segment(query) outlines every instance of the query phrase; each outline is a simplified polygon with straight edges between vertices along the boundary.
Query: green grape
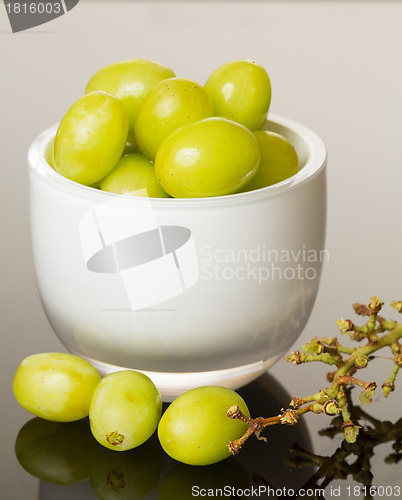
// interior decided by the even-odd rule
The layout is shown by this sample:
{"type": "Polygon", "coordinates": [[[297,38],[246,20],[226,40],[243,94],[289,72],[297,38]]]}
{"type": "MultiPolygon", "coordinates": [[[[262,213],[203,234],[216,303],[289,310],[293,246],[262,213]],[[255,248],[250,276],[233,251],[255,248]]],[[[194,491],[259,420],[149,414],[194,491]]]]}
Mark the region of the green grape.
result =
{"type": "Polygon", "coordinates": [[[95,184],[105,177],[114,167],[121,156],[126,144],[128,133],[128,115],[121,101],[113,95],[98,91],[86,94],[73,104],[62,119],[57,132],[54,145],[54,162],[56,171],[62,175],[80,184],[89,185],[95,184]]]}
{"type": "Polygon", "coordinates": [[[162,188],[156,177],[153,163],[148,160],[144,155],[139,153],[135,154],[129,154],[122,157],[119,161],[116,166],[108,176],[104,178],[100,184],[100,189],[106,191],[121,194],[132,194],[138,196],[144,196],[161,198],[162,197],[170,197],[162,188]]]}
{"type": "Polygon", "coordinates": [[[165,139],[159,148],[155,163],[156,175],[164,190],[172,196],[181,198],[194,197],[205,197],[225,195],[236,192],[240,189],[250,180],[257,170],[260,156],[258,144],[253,134],[242,125],[226,119],[213,117],[200,121],[178,130],[165,139]]]}
{"type": "Polygon", "coordinates": [[[186,392],[173,401],[162,416],[158,428],[158,436],[161,444],[166,453],[174,459],[189,465],[210,465],[229,457],[231,454],[227,446],[229,442],[242,436],[248,428],[247,424],[239,420],[231,419],[227,416],[227,411],[232,405],[237,405],[245,415],[249,416],[248,409],[243,399],[234,391],[220,386],[204,386],[186,392]]]}
{"type": "Polygon", "coordinates": [[[94,74],[88,83],[86,89],[86,93],[94,91],[105,91],[117,96],[125,106],[128,113],[130,130],[133,130],[139,105],[145,95],[153,86],[161,81],[175,76],[173,70],[164,65],[154,61],[142,59],[132,59],[113,63],[104,67],[94,74]]]}
{"type": "Polygon", "coordinates": [[[90,363],[75,355],[64,353],[43,353],[29,356],[24,359],[19,366],[14,377],[13,388],[16,399],[24,408],[33,414],[44,419],[61,422],[68,422],[78,420],[88,416],[90,401],[96,387],[100,381],[100,375],[90,363]]]}
{"type": "Polygon", "coordinates": [[[237,121],[251,130],[256,130],[261,128],[265,121],[271,101],[271,83],[268,75],[265,69],[254,61],[248,60],[240,60],[223,64],[210,75],[204,87],[211,97],[214,105],[214,115],[221,116],[237,121]]]}
{"type": "Polygon", "coordinates": [[[78,483],[90,478],[91,448],[95,443],[86,420],[66,423],[52,422],[38,418],[29,420],[20,430],[15,441],[15,454],[22,467],[33,476],[54,484],[67,485],[78,483]]]}
{"type": "Polygon", "coordinates": [[[47,145],[45,149],[45,159],[49,165],[53,168],[54,168],[53,154],[55,138],[53,137],[49,143],[47,145]]]}
{"type": "Polygon", "coordinates": [[[156,84],[145,96],[139,107],[134,131],[139,148],[150,160],[154,160],[159,146],[164,139],[175,130],[181,127],[209,117],[213,116],[213,108],[211,100],[203,87],[191,80],[183,78],[172,78],[156,84]]]}
{"type": "Polygon", "coordinates": [[[129,154],[138,153],[138,146],[135,139],[134,133],[133,131],[129,131],[126,144],[123,153],[123,155],[129,154]]]}
{"type": "Polygon", "coordinates": [[[254,133],[260,148],[260,152],[261,156],[260,163],[257,173],[243,189],[243,191],[249,191],[269,186],[282,181],[292,176],[298,172],[299,168],[299,159],[294,147],[285,137],[273,132],[260,130],[254,133]]]}
{"type": "Polygon", "coordinates": [[[91,462],[90,473],[91,487],[99,500],[137,500],[149,498],[150,493],[155,489],[162,471],[163,461],[163,453],[156,439],[151,438],[147,442],[136,448],[122,453],[118,453],[99,445],[100,449],[96,449],[91,462]]]}
{"type": "Polygon", "coordinates": [[[129,369],[112,373],[104,377],[94,392],[90,406],[89,415],[91,431],[98,442],[107,448],[118,451],[128,450],[136,447],[147,441],[156,429],[161,415],[162,405],[160,394],[151,380],[144,374],[129,369]]]}
{"type": "MultiPolygon", "coordinates": [[[[202,467],[196,467],[177,462],[166,474],[161,483],[158,493],[158,500],[190,500],[197,496],[202,497],[209,497],[208,492],[221,490],[227,493],[223,496],[229,497],[229,490],[235,492],[238,490],[244,490],[250,487],[250,482],[248,474],[243,465],[233,457],[228,460],[215,464],[202,467]]],[[[238,498],[233,496],[229,498],[238,498]]]]}

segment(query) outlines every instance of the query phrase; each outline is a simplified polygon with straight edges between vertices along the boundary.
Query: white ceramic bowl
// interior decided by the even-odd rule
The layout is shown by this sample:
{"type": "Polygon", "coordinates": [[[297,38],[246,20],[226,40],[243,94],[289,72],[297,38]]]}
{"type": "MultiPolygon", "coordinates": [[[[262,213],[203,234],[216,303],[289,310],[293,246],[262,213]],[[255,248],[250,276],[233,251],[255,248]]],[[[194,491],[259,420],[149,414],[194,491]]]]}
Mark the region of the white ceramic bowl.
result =
{"type": "Polygon", "coordinates": [[[302,168],[295,176],[273,186],[246,193],[204,199],[155,199],[136,196],[119,196],[80,185],[57,174],[45,161],[45,149],[55,135],[57,126],[53,126],[37,137],[29,149],[30,203],[33,254],[39,290],[44,309],[56,334],[68,350],[87,359],[103,374],[127,368],[143,371],[152,378],[166,401],[188,389],[205,384],[224,385],[236,390],[264,372],[291,347],[305,326],[313,307],[319,284],[322,265],[329,256],[324,247],[326,220],[326,149],[320,138],[306,127],[287,119],[272,115],[264,127],[286,136],[297,149],[302,168]]]}

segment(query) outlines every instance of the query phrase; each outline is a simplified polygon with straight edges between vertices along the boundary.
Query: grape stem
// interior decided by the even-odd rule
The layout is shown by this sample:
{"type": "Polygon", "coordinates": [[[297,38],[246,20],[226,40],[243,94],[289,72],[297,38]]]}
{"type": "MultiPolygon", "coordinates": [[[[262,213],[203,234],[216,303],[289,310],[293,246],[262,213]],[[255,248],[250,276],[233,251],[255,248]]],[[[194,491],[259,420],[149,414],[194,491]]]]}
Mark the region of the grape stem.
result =
{"type": "MultiPolygon", "coordinates": [[[[293,397],[288,408],[278,415],[266,418],[261,417],[251,418],[243,414],[238,406],[230,407],[226,415],[232,419],[239,419],[248,424],[248,428],[244,435],[234,441],[229,442],[228,447],[232,454],[237,454],[250,436],[255,435],[258,439],[267,440],[259,435],[268,426],[279,424],[293,425],[298,422],[299,417],[309,412],[318,414],[323,413],[330,416],[340,414],[343,420],[342,428],[346,442],[354,443],[358,437],[360,427],[355,424],[350,417],[345,390],[351,387],[360,387],[362,390],[359,396],[360,404],[364,405],[372,402],[372,398],[377,386],[375,381],[366,382],[354,377],[357,370],[366,368],[367,364],[377,358],[372,354],[385,347],[389,347],[392,353],[393,367],[388,379],[382,384],[383,393],[386,398],[395,388],[395,380],[398,372],[402,367],[402,324],[394,321],[388,321],[378,315],[384,304],[376,297],[372,297],[369,305],[353,304],[355,314],[368,317],[367,322],[361,326],[356,325],[350,320],[339,320],[337,324],[341,334],[347,334],[353,341],[360,342],[365,340],[364,344],[358,348],[350,348],[340,345],[337,338],[315,338],[302,347],[302,351],[294,351],[285,360],[297,365],[304,363],[317,361],[336,366],[336,371],[328,374],[328,379],[332,384],[309,397],[293,397]]],[[[390,306],[402,313],[402,301],[393,301],[390,306]]]]}

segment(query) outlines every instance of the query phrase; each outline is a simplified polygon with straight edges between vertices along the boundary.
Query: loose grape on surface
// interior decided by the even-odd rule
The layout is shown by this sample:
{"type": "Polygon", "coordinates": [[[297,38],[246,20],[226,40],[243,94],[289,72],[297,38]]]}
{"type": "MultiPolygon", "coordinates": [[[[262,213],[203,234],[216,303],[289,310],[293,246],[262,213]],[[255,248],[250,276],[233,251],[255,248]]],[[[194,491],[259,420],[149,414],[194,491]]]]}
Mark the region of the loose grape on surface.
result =
{"type": "Polygon", "coordinates": [[[91,431],[97,441],[107,448],[118,451],[123,451],[135,448],[149,439],[156,429],[162,412],[162,403],[160,394],[151,380],[144,374],[131,370],[125,370],[112,373],[104,377],[97,387],[92,398],[89,411],[89,416],[91,431]]]}
{"type": "Polygon", "coordinates": [[[66,353],[41,353],[28,356],[20,364],[13,379],[13,388],[15,396],[20,405],[34,415],[51,421],[68,422],[78,420],[88,416],[91,398],[101,378],[96,369],[87,361],[77,356],[66,353]]]}
{"type": "Polygon", "coordinates": [[[189,465],[210,465],[225,459],[231,456],[228,446],[229,441],[234,440],[242,436],[249,427],[243,421],[229,419],[226,412],[230,407],[235,405],[239,406],[244,414],[249,416],[249,411],[243,399],[233,390],[218,386],[204,386],[186,392],[173,401],[162,416],[158,428],[158,436],[161,444],[166,453],[174,459],[189,465]]]}

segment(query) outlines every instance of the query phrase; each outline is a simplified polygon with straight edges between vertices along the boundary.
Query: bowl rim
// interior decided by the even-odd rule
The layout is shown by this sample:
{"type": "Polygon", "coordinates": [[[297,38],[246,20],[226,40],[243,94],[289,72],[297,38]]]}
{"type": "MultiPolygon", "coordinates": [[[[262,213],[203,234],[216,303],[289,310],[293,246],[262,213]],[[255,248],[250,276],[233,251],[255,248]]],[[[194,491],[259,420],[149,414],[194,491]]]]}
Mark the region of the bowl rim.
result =
{"type": "Polygon", "coordinates": [[[124,194],[124,195],[102,191],[89,186],[82,185],[63,176],[55,171],[48,163],[45,158],[46,149],[50,142],[55,136],[59,123],[52,125],[37,136],[29,147],[27,158],[30,171],[40,178],[49,186],[67,193],[99,202],[117,197],[134,205],[152,202],[155,207],[180,209],[187,208],[209,207],[222,205],[226,206],[234,204],[248,203],[263,199],[270,198],[300,187],[311,180],[325,168],[327,163],[327,151],[323,140],[313,131],[300,123],[288,118],[275,114],[270,113],[262,129],[270,130],[270,126],[279,126],[300,137],[305,144],[308,152],[306,163],[297,173],[281,182],[256,190],[213,197],[185,198],[149,198],[124,194]]]}

